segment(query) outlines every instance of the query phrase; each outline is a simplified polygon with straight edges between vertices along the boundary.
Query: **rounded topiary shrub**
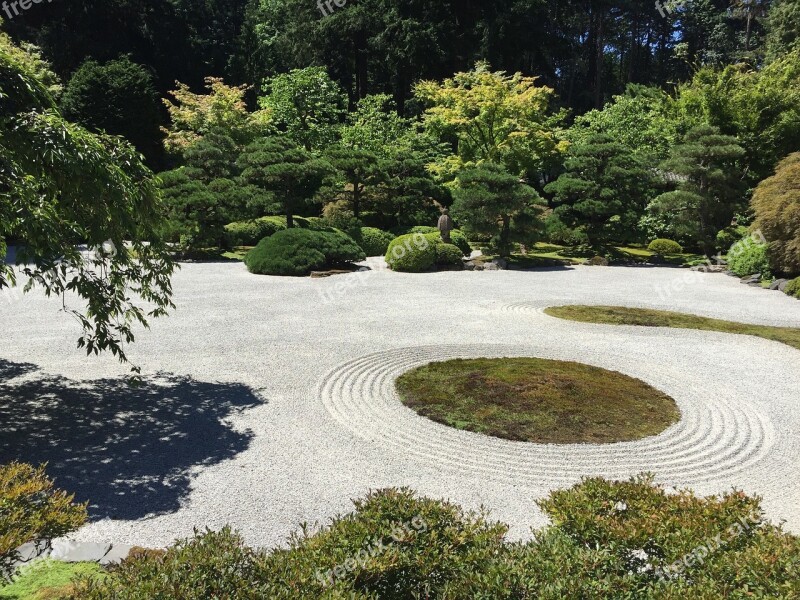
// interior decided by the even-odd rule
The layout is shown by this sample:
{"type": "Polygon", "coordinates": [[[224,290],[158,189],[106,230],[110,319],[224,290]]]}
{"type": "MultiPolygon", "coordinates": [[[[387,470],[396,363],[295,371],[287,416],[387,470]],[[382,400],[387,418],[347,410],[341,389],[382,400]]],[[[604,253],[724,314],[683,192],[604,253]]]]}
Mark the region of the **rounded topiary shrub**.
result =
{"type": "Polygon", "coordinates": [[[395,239],[394,235],[388,232],[376,228],[368,227],[361,227],[359,237],[357,241],[367,256],[381,256],[385,255],[391,242],[395,239]]]}
{"type": "Polygon", "coordinates": [[[800,299],[800,277],[788,282],[784,290],[786,294],[794,297],[800,299]]]}
{"type": "Polygon", "coordinates": [[[306,275],[312,271],[366,259],[364,253],[352,238],[337,230],[323,231],[295,228],[277,232],[271,236],[263,239],[245,256],[245,263],[249,271],[256,274],[297,276],[306,275]]]}
{"type": "Polygon", "coordinates": [[[765,244],[757,243],[749,238],[747,238],[734,246],[728,255],[727,260],[730,271],[741,277],[756,274],[761,274],[766,276],[770,274],[770,267],[768,253],[768,246],[765,244]]]}
{"type": "Polygon", "coordinates": [[[670,255],[679,254],[683,252],[683,249],[680,244],[672,240],[666,239],[654,239],[648,246],[649,251],[663,256],[670,255]]]}
{"type": "MultiPolygon", "coordinates": [[[[390,243],[385,256],[386,261],[392,270],[406,272],[421,272],[429,270],[435,266],[437,258],[436,247],[436,241],[431,239],[431,234],[414,233],[397,237],[390,243]]],[[[438,237],[438,233],[433,234],[438,237]]]]}
{"type": "Polygon", "coordinates": [[[435,245],[436,253],[436,264],[441,265],[456,266],[463,265],[463,253],[459,247],[452,244],[439,243],[435,245]]]}

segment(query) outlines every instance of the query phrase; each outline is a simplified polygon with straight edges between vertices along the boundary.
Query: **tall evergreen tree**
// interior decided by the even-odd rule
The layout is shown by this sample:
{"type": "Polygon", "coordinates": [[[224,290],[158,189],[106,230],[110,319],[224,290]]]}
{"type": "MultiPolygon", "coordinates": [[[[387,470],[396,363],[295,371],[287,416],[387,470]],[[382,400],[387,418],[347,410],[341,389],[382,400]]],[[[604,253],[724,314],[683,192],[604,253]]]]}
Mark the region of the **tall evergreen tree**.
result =
{"type": "Polygon", "coordinates": [[[258,140],[247,147],[239,160],[239,165],[242,170],[242,179],[246,182],[273,194],[277,207],[286,217],[288,229],[293,227],[293,215],[308,210],[325,179],[331,173],[331,165],[326,161],[315,157],[312,153],[285,136],[277,136],[258,140]]]}
{"type": "Polygon", "coordinates": [[[513,249],[513,242],[531,242],[535,240],[541,207],[543,203],[537,192],[514,175],[508,173],[502,165],[486,162],[479,166],[467,168],[459,173],[453,191],[455,201],[452,207],[453,218],[467,231],[492,236],[492,245],[500,255],[506,257],[510,255],[513,249]]]}
{"type": "Polygon", "coordinates": [[[581,228],[585,233],[591,246],[596,246],[610,242],[626,242],[634,240],[637,235],[637,224],[645,210],[651,185],[649,172],[632,149],[617,142],[609,136],[602,134],[593,134],[579,141],[571,147],[565,165],[566,172],[545,188],[546,193],[552,194],[556,213],[563,222],[572,227],[581,228]]]}
{"type": "Polygon", "coordinates": [[[675,230],[689,234],[698,244],[701,250],[709,257],[714,254],[716,236],[719,231],[730,225],[735,214],[745,206],[743,174],[736,162],[744,156],[744,150],[734,137],[720,134],[719,129],[709,126],[701,126],[689,131],[684,138],[683,143],[672,150],[670,158],[661,164],[660,170],[677,184],[675,190],[662,194],[653,200],[649,207],[650,212],[664,216],[672,223],[675,230]]]}

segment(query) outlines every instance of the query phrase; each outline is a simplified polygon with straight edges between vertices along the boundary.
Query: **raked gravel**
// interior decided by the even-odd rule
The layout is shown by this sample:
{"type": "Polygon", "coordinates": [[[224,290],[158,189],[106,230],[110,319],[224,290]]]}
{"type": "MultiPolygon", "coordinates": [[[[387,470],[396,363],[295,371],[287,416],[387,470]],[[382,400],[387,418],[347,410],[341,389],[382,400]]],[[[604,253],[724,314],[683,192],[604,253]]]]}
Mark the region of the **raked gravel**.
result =
{"type": "MultiPolygon", "coordinates": [[[[30,416],[11,428],[1,414],[12,405],[15,390],[45,379],[123,394],[125,388],[97,380],[116,380],[126,371],[110,357],[88,358],[75,348],[76,322],[58,312],[59,303],[35,292],[23,298],[12,293],[0,294],[0,358],[16,365],[30,362],[37,370],[6,374],[0,396],[0,461],[56,459],[61,483],[85,479],[80,493],[104,499],[92,509],[94,515],[128,514],[136,518],[99,518],[72,536],[79,540],[160,547],[192,533],[193,527],[235,526],[251,544],[266,547],[281,545],[300,522],[321,523],[352,507],[350,499],[382,486],[409,486],[424,495],[451,499],[468,508],[487,507],[495,518],[511,525],[511,538],[522,539],[546,522],[533,501],[588,474],[622,478],[648,470],[668,486],[688,486],[705,495],[736,488],[762,496],[768,518],[800,533],[800,350],[759,338],[699,331],[585,324],[554,319],[542,313],[544,307],[568,304],[622,305],[679,311],[742,322],[800,327],[800,303],[780,293],[750,288],[727,276],[667,268],[582,267],[524,272],[455,272],[413,275],[380,270],[321,279],[253,276],[239,263],[185,264],[174,278],[176,311],[139,334],[128,355],[153,380],[134,399],[115,404],[113,419],[79,420],[75,443],[48,448],[47,426],[60,399],[58,391],[26,401],[30,416]],[[673,396],[682,410],[682,420],[657,436],[635,442],[606,445],[542,445],[505,441],[448,428],[424,419],[399,404],[392,383],[401,372],[432,360],[481,356],[533,356],[582,362],[637,377],[673,396]],[[181,410],[158,409],[160,383],[172,376],[186,377],[190,401],[181,410]],[[168,435],[156,439],[131,422],[129,410],[149,413],[154,430],[174,418],[168,435]],[[83,442],[91,443],[94,460],[105,465],[101,484],[92,480],[83,442]],[[216,389],[224,389],[230,407],[208,421],[216,389]],[[191,415],[194,397],[204,404],[202,416],[191,415]],[[118,450],[104,463],[103,449],[111,446],[118,450]],[[238,402],[231,395],[246,394],[251,400],[238,402]],[[131,473],[150,474],[134,481],[131,473]],[[128,508],[114,511],[117,500],[128,508]]],[[[70,435],[69,424],[59,429],[58,440],[70,435]]],[[[101,392],[82,401],[106,402],[101,392]]]]}

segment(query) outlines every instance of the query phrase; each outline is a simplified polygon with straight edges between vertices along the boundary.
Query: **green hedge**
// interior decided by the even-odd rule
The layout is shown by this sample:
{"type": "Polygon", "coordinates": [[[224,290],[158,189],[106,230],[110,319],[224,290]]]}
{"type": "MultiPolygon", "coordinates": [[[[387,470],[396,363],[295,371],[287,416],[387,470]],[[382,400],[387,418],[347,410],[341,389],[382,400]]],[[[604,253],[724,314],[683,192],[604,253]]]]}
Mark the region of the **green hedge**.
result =
{"type": "Polygon", "coordinates": [[[294,228],[280,231],[269,237],[264,238],[246,256],[244,261],[249,271],[256,274],[297,276],[306,275],[312,271],[364,260],[365,254],[352,238],[337,230],[320,231],[300,228],[294,228]]]}
{"type": "Polygon", "coordinates": [[[413,598],[494,600],[584,598],[714,599],[719,598],[796,598],[800,592],[800,539],[762,520],[759,501],[735,490],[718,497],[699,498],[687,491],[668,493],[644,475],[622,483],[590,478],[572,488],[556,491],[539,504],[552,523],[526,543],[508,543],[506,525],[492,521],[484,512],[469,512],[449,502],[420,498],[407,489],[380,490],[355,503],[355,511],[337,518],[319,532],[292,536],[287,549],[252,551],[231,530],[201,533],[170,548],[164,557],[152,552],[124,562],[104,579],[83,579],[73,597],[86,600],[171,598],[300,599],[404,600],[413,598]]]}
{"type": "Polygon", "coordinates": [[[681,245],[673,240],[665,239],[654,239],[648,246],[649,251],[662,256],[673,255],[682,253],[683,249],[681,245]]]}

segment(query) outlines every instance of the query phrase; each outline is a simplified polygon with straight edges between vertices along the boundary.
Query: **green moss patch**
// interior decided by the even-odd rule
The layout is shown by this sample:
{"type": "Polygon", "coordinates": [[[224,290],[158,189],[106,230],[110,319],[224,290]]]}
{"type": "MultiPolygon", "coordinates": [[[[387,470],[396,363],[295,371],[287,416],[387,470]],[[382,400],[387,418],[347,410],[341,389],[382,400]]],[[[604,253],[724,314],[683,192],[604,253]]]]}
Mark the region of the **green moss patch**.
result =
{"type": "Polygon", "coordinates": [[[583,364],[534,358],[505,358],[501,359],[461,359],[432,363],[403,374],[396,383],[402,402],[423,416],[453,427],[511,440],[545,443],[609,443],[641,439],[658,434],[679,420],[680,412],[673,399],[640,380],[618,373],[583,364]]]}
{"type": "Polygon", "coordinates": [[[574,305],[572,306],[552,307],[545,309],[545,313],[551,316],[569,320],[602,324],[681,328],[694,329],[755,336],[770,340],[781,342],[795,348],[800,349],[800,328],[779,327],[740,323],[674,312],[635,308],[604,306],[590,306],[574,305]]]}
{"type": "Polygon", "coordinates": [[[21,569],[19,574],[10,585],[0,586],[0,600],[42,600],[59,597],[63,594],[67,594],[71,589],[71,582],[74,578],[100,574],[104,572],[102,567],[93,562],[68,563],[46,559],[37,561],[21,569]]]}

